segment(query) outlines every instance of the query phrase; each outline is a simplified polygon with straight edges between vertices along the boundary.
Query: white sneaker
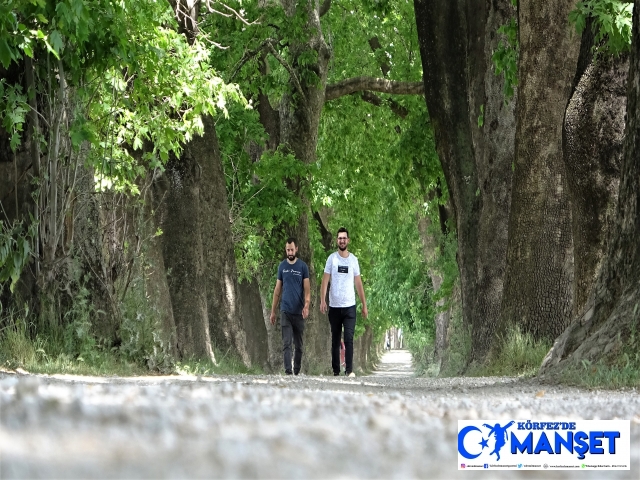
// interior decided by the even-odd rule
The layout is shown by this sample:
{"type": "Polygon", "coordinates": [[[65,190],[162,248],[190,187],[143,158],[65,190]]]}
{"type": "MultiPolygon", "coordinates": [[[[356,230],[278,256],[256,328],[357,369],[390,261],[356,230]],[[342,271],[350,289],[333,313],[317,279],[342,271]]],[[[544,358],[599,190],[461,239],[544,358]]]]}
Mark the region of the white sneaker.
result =
{"type": "Polygon", "coordinates": [[[356,377],[356,374],[353,372],[352,372],[347,376],[350,377],[356,377]]]}

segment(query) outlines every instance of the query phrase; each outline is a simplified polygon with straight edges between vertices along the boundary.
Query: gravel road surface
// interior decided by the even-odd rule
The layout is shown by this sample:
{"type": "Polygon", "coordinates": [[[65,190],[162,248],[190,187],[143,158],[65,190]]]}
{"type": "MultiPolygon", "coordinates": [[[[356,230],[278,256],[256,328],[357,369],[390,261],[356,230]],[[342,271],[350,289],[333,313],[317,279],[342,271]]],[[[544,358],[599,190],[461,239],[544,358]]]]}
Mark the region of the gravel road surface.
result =
{"type": "Polygon", "coordinates": [[[640,399],[636,391],[593,391],[541,384],[537,381],[502,377],[480,378],[414,378],[408,352],[391,350],[373,375],[357,378],[265,375],[259,376],[244,375],[201,377],[179,376],[121,378],[58,376],[0,373],[0,478],[442,478],[523,478],[640,479],[640,399]],[[457,419],[528,420],[630,419],[631,423],[631,471],[461,471],[457,469],[457,419]]]}

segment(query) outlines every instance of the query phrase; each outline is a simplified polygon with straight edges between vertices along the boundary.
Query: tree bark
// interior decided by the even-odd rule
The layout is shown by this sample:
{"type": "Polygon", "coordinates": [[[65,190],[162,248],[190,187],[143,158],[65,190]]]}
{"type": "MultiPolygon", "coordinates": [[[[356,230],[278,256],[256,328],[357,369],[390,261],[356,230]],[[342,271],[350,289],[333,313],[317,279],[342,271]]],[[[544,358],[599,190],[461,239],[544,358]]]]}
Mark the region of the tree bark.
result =
{"type": "Polygon", "coordinates": [[[626,109],[626,88],[628,73],[628,54],[613,58],[592,59],[583,73],[569,103],[565,116],[563,149],[572,209],[572,229],[574,244],[574,289],[575,293],[573,319],[583,313],[592,294],[600,267],[606,253],[605,244],[607,234],[612,228],[618,194],[626,109]]]}
{"type": "Polygon", "coordinates": [[[458,242],[457,258],[461,281],[463,317],[470,325],[473,321],[476,292],[477,223],[480,207],[480,198],[475,194],[478,187],[478,181],[470,122],[471,108],[468,95],[467,58],[467,27],[465,3],[460,0],[415,0],[416,21],[423,66],[426,101],[436,141],[436,147],[443,169],[453,206],[458,242]]]}
{"type": "Polygon", "coordinates": [[[247,334],[247,351],[252,365],[258,366],[262,367],[266,372],[270,371],[267,332],[258,283],[255,281],[246,281],[238,284],[239,301],[242,311],[242,317],[244,324],[244,329],[247,334]]]}
{"type": "Polygon", "coordinates": [[[636,0],[634,4],[631,57],[630,56],[627,104],[627,120],[623,150],[620,185],[615,220],[607,241],[607,254],[599,274],[594,297],[594,305],[569,326],[557,340],[541,366],[543,374],[557,374],[563,371],[583,370],[583,361],[593,362],[603,362],[604,366],[625,367],[630,361],[637,369],[638,336],[637,331],[640,314],[640,245],[637,240],[640,233],[640,164],[637,160],[640,154],[640,0],[636,0]]]}
{"type": "Polygon", "coordinates": [[[162,240],[164,263],[167,270],[173,315],[176,326],[177,348],[180,358],[185,359],[193,358],[215,360],[211,344],[207,303],[205,260],[203,250],[201,225],[199,213],[200,207],[201,169],[196,158],[186,150],[180,159],[172,158],[166,168],[165,174],[156,184],[155,198],[165,198],[162,207],[161,222],[163,233],[162,240]]]}
{"type": "Polygon", "coordinates": [[[469,57],[473,59],[471,71],[476,71],[470,82],[471,124],[476,122],[483,104],[483,124],[481,128],[472,128],[474,149],[476,156],[478,183],[477,193],[481,203],[477,226],[478,234],[476,283],[477,288],[472,327],[471,361],[481,364],[490,350],[499,323],[507,258],[508,230],[512,182],[512,167],[515,145],[515,108],[518,92],[507,104],[503,90],[503,76],[495,76],[492,56],[501,39],[495,32],[517,14],[510,1],[486,3],[484,11],[473,3],[469,3],[469,38],[481,39],[469,46],[469,57]]]}
{"type": "Polygon", "coordinates": [[[326,86],[326,102],[340,97],[357,92],[366,91],[393,94],[420,94],[424,93],[424,82],[403,82],[377,78],[365,77],[354,77],[326,86]]]}
{"type": "Polygon", "coordinates": [[[246,345],[246,337],[240,305],[234,247],[231,237],[226,185],[214,122],[212,118],[204,117],[203,122],[205,128],[203,136],[197,136],[185,147],[185,153],[196,159],[201,176],[201,187],[199,191],[199,211],[193,212],[198,218],[200,223],[205,269],[207,308],[211,338],[217,348],[226,350],[230,348],[237,354],[245,365],[249,366],[251,362],[246,345]]]}
{"type": "Polygon", "coordinates": [[[513,106],[504,104],[501,78],[494,75],[491,57],[498,41],[496,30],[515,13],[509,1],[487,2],[480,1],[414,0],[423,66],[426,100],[436,140],[436,145],[447,183],[456,221],[463,322],[474,330],[470,360],[482,362],[490,348],[499,317],[506,260],[506,247],[511,186],[511,168],[515,136],[513,106]]]}
{"type": "Polygon", "coordinates": [[[575,6],[576,0],[562,0],[555,2],[545,2],[537,0],[522,0],[519,4],[520,59],[518,69],[518,87],[516,139],[506,276],[501,319],[500,334],[504,334],[510,326],[515,326],[539,339],[553,340],[570,324],[573,302],[573,248],[571,226],[571,215],[564,164],[562,158],[562,124],[576,70],[580,44],[579,39],[568,19],[568,14],[575,6]]]}

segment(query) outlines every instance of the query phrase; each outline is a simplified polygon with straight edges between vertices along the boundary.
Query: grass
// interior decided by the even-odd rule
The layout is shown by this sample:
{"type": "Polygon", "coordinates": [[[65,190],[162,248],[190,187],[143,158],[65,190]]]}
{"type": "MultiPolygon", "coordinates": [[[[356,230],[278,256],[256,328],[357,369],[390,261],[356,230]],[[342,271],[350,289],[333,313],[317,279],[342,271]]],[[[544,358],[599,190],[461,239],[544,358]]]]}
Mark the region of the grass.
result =
{"type": "Polygon", "coordinates": [[[433,340],[425,335],[413,334],[409,332],[405,335],[406,341],[406,345],[412,356],[414,371],[416,376],[425,376],[434,377],[438,375],[437,366],[433,361],[433,340]]]}
{"type": "Polygon", "coordinates": [[[66,374],[100,376],[134,376],[164,374],[222,375],[239,374],[260,374],[264,373],[259,366],[246,367],[239,358],[228,351],[224,352],[215,351],[216,365],[209,361],[193,359],[181,362],[171,362],[168,369],[161,372],[150,370],[146,364],[129,360],[117,351],[106,350],[96,344],[79,355],[67,353],[59,342],[52,341],[39,336],[35,340],[31,340],[24,329],[13,326],[4,330],[0,336],[0,364],[3,368],[13,370],[20,368],[31,373],[46,374],[66,374]]]}
{"type": "Polygon", "coordinates": [[[238,356],[234,354],[229,350],[223,352],[219,349],[215,349],[214,356],[216,360],[215,364],[208,360],[193,359],[176,362],[173,373],[188,375],[200,375],[204,376],[211,375],[227,375],[242,374],[259,375],[264,373],[261,367],[257,366],[247,367],[238,356]]]}
{"type": "Polygon", "coordinates": [[[463,323],[461,303],[455,300],[451,313],[449,331],[449,344],[445,350],[442,362],[442,367],[439,373],[439,377],[448,377],[461,375],[465,370],[471,350],[471,333],[468,327],[463,323]]]}
{"type": "Polygon", "coordinates": [[[536,375],[543,360],[551,346],[551,342],[544,340],[534,340],[531,334],[526,333],[522,333],[519,329],[514,327],[509,330],[502,343],[502,347],[497,355],[489,359],[486,364],[475,368],[467,374],[471,376],[515,376],[532,377],[536,375]]]}
{"type": "Polygon", "coordinates": [[[97,349],[93,352],[85,352],[89,355],[75,357],[61,351],[59,347],[38,336],[34,342],[21,330],[7,328],[0,340],[0,364],[5,368],[12,369],[21,368],[31,373],[50,374],[109,375],[127,376],[149,374],[149,370],[144,366],[129,362],[112,353],[106,353],[97,349]]]}
{"type": "Polygon", "coordinates": [[[629,362],[628,364],[608,365],[604,362],[591,363],[584,359],[581,367],[573,368],[568,369],[562,372],[559,378],[561,382],[570,385],[591,388],[619,389],[626,388],[636,388],[640,387],[640,366],[635,362],[629,362]]]}

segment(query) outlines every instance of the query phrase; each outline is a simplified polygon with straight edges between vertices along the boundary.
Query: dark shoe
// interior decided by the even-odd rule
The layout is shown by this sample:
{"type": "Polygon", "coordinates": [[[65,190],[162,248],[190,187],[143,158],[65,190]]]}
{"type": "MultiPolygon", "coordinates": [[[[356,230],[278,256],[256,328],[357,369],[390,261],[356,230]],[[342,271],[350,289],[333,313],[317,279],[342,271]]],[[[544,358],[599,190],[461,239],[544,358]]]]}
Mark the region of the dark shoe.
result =
{"type": "Polygon", "coordinates": [[[334,372],[334,376],[338,376],[341,374],[339,372],[337,373],[334,372]]]}
{"type": "Polygon", "coordinates": [[[287,375],[291,375],[294,373],[290,371],[285,371],[285,374],[287,375]]]}

